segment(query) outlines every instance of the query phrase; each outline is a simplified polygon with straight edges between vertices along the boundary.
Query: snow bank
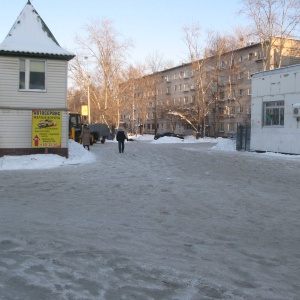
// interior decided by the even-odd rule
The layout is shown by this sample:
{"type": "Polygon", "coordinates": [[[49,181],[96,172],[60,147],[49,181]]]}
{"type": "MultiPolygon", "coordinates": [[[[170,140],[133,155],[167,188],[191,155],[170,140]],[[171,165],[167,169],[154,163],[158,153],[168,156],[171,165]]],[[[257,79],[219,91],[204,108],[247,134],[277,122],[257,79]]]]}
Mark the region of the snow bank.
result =
{"type": "Polygon", "coordinates": [[[5,170],[35,169],[46,169],[55,168],[64,165],[68,165],[86,163],[93,163],[96,159],[93,153],[83,148],[83,146],[72,140],[69,140],[69,158],[67,159],[61,156],[53,154],[40,154],[17,156],[5,156],[0,159],[0,171],[5,170]]]}
{"type": "Polygon", "coordinates": [[[219,138],[217,140],[217,144],[211,148],[214,150],[227,151],[236,151],[236,142],[235,140],[219,138]]]}

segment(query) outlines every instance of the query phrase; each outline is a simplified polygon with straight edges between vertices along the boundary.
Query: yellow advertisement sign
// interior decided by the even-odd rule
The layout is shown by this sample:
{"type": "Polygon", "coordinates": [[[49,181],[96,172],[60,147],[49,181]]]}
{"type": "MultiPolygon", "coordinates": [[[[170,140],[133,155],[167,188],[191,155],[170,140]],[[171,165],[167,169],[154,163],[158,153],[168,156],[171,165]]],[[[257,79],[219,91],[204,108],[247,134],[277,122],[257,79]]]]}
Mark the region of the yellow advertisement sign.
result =
{"type": "Polygon", "coordinates": [[[88,116],[88,105],[82,105],[81,108],[81,115],[84,116],[88,116]]]}
{"type": "Polygon", "coordinates": [[[40,110],[32,110],[32,148],[61,148],[62,121],[62,111],[40,110]]]}

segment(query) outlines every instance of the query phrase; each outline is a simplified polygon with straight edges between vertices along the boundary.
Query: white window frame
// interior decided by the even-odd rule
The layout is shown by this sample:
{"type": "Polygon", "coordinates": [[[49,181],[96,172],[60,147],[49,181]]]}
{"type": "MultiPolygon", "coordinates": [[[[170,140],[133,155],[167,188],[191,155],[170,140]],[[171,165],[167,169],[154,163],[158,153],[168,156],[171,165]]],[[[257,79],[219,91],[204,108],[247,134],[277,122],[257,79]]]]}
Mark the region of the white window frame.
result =
{"type": "Polygon", "coordinates": [[[25,91],[26,92],[30,91],[31,92],[46,92],[47,86],[46,87],[47,79],[47,61],[43,59],[38,59],[24,58],[20,58],[19,61],[19,91],[21,92],[25,91]],[[45,76],[44,81],[45,86],[44,89],[30,89],[30,63],[31,61],[42,62],[44,62],[44,66],[45,70],[44,72],[45,76]],[[21,61],[25,61],[25,86],[24,88],[20,88],[20,67],[21,61]]]}
{"type": "Polygon", "coordinates": [[[263,126],[266,127],[271,127],[269,126],[276,127],[284,127],[284,107],[285,101],[283,100],[279,100],[281,101],[269,101],[263,102],[263,110],[262,114],[263,120],[263,126]]]}

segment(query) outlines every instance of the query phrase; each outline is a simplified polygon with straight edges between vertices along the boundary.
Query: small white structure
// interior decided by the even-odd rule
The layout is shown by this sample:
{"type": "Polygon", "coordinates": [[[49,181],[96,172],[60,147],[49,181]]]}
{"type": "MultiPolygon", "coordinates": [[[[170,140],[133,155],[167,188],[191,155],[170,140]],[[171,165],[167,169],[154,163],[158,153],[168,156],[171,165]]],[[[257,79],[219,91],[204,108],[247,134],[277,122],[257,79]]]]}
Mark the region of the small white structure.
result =
{"type": "Polygon", "coordinates": [[[7,155],[16,155],[40,153],[53,153],[68,157],[68,131],[67,82],[68,62],[76,55],[61,48],[49,29],[35,9],[29,0],[6,37],[0,45],[0,156],[7,155]],[[34,113],[46,116],[36,127],[40,134],[33,137],[34,128],[33,124],[34,113]],[[49,135],[43,127],[57,125],[56,132],[48,130],[49,135]],[[59,136],[56,143],[49,142],[55,135],[59,136]],[[52,120],[48,119],[48,115],[55,115],[52,120]],[[39,143],[43,137],[46,142],[39,143]],[[55,119],[60,120],[55,123],[55,119]]]}
{"type": "Polygon", "coordinates": [[[295,154],[300,154],[300,64],[288,67],[257,73],[252,76],[251,122],[251,134],[250,151],[264,151],[284,153],[295,154]]]}

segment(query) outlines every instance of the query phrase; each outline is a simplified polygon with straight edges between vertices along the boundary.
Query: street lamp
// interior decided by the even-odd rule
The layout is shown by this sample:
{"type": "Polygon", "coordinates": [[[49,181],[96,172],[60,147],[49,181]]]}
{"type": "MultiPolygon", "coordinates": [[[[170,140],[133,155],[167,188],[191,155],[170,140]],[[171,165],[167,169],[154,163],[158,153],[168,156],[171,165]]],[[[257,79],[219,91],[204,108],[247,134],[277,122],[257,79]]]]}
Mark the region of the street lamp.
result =
{"type": "MultiPolygon", "coordinates": [[[[90,105],[90,92],[89,87],[90,89],[89,85],[90,87],[90,77],[88,74],[88,85],[87,89],[88,99],[88,122],[90,125],[91,121],[90,105]]],[[[86,56],[84,58],[87,62],[87,74],[88,72],[88,58],[90,57],[86,56]]]]}
{"type": "Polygon", "coordinates": [[[135,128],[135,106],[133,102],[132,109],[132,117],[133,115],[132,120],[132,134],[134,134],[135,128]]]}

